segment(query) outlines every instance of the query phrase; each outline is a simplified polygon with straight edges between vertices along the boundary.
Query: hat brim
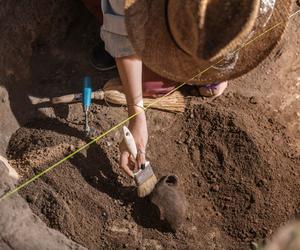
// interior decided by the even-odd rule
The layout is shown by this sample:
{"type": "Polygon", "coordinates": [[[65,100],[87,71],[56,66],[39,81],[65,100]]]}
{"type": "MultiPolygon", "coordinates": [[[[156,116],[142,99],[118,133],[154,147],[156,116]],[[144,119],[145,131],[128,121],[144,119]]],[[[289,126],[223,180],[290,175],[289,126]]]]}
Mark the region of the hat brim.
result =
{"type": "Polygon", "coordinates": [[[291,0],[277,0],[273,13],[268,23],[265,27],[256,30],[255,34],[253,39],[261,34],[264,34],[242,48],[241,48],[238,54],[238,59],[233,69],[229,70],[220,70],[210,66],[214,65],[219,59],[215,62],[201,61],[195,59],[179,48],[173,39],[168,28],[167,17],[167,0],[125,0],[125,17],[128,35],[131,42],[136,52],[142,59],[144,64],[156,73],[169,79],[179,82],[189,81],[198,84],[202,84],[229,80],[240,76],[248,72],[254,68],[267,57],[280,40],[286,28],[289,18],[292,2],[291,0]],[[281,24],[269,32],[265,32],[277,24],[281,24]],[[202,74],[199,73],[210,68],[202,74]]]}

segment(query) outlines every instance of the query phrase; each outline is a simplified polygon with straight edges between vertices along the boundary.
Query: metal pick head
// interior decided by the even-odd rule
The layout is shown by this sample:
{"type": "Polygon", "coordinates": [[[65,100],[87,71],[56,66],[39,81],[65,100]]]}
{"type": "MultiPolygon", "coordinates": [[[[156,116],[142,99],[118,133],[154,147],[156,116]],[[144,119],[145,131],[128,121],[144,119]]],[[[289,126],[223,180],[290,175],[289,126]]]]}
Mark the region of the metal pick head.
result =
{"type": "Polygon", "coordinates": [[[87,126],[85,128],[85,135],[88,137],[90,134],[90,128],[91,127],[87,126]]]}
{"type": "Polygon", "coordinates": [[[93,138],[97,136],[97,130],[96,129],[92,127],[88,127],[88,130],[84,131],[86,132],[86,136],[89,137],[93,138]]]}

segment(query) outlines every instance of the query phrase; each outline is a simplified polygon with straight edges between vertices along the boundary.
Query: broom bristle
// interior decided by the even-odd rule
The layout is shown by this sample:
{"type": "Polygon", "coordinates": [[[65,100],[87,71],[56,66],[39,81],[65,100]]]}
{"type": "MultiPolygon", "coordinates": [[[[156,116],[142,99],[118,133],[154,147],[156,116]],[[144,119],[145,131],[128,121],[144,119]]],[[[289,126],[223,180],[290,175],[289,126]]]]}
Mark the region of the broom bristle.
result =
{"type": "MultiPolygon", "coordinates": [[[[184,97],[179,91],[175,91],[175,92],[168,96],[164,97],[161,101],[157,102],[152,98],[143,98],[144,104],[145,107],[151,104],[151,108],[174,112],[184,112],[185,108],[185,104],[184,97]]],[[[106,83],[103,89],[104,89],[105,100],[111,103],[121,105],[126,105],[126,98],[124,93],[123,92],[123,88],[121,84],[119,79],[112,79],[106,83]]]]}
{"type": "Polygon", "coordinates": [[[157,178],[154,174],[150,177],[144,182],[137,187],[137,190],[138,196],[142,198],[150,194],[153,190],[157,182],[157,178]]]}

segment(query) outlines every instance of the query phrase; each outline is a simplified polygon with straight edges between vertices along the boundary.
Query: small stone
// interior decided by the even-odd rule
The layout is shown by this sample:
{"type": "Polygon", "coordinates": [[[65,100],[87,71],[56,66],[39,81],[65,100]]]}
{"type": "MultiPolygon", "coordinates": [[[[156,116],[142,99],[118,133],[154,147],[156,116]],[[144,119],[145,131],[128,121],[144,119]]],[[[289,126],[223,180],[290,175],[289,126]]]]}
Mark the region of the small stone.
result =
{"type": "Polygon", "coordinates": [[[220,188],[219,185],[213,185],[211,188],[212,191],[217,192],[221,189],[220,188]]]}
{"type": "Polygon", "coordinates": [[[178,144],[181,144],[184,143],[180,140],[176,140],[174,141],[178,144]]]}
{"type": "Polygon", "coordinates": [[[255,242],[251,242],[250,246],[251,248],[251,250],[257,250],[258,248],[258,244],[255,242]]]}
{"type": "Polygon", "coordinates": [[[194,172],[192,173],[192,177],[197,178],[198,176],[198,174],[194,172]]]}
{"type": "Polygon", "coordinates": [[[92,179],[92,180],[94,183],[98,183],[99,179],[97,176],[93,176],[92,179]]]}
{"type": "Polygon", "coordinates": [[[28,203],[32,203],[33,201],[33,200],[32,196],[28,195],[26,195],[26,200],[28,203]]]}
{"type": "Polygon", "coordinates": [[[37,140],[36,144],[40,146],[43,144],[42,141],[43,140],[37,140]]]}
{"type": "Polygon", "coordinates": [[[256,231],[255,228],[251,228],[249,232],[253,235],[256,235],[256,231]]]}
{"type": "Polygon", "coordinates": [[[218,180],[214,177],[211,177],[209,181],[211,182],[209,183],[216,183],[217,181],[218,180]]]}
{"type": "Polygon", "coordinates": [[[232,199],[231,197],[226,196],[224,199],[224,200],[229,201],[233,200],[232,199]]]}
{"type": "Polygon", "coordinates": [[[72,152],[75,151],[75,147],[73,145],[69,145],[68,150],[72,152]]]}
{"type": "Polygon", "coordinates": [[[257,99],[253,96],[249,98],[251,99],[248,101],[252,104],[257,104],[257,99]]]}

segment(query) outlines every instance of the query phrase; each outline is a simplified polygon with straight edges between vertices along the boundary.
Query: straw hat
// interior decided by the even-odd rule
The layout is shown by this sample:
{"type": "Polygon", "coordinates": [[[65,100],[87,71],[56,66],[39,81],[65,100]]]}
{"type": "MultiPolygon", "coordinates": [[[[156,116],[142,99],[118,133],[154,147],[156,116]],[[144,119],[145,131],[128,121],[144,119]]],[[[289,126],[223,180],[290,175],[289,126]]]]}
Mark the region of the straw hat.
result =
{"type": "Polygon", "coordinates": [[[137,54],[141,56],[144,64],[161,76],[180,82],[187,81],[216,62],[220,62],[201,75],[190,81],[197,84],[209,83],[232,79],[246,73],[257,66],[261,61],[265,59],[279,41],[286,27],[291,7],[291,0],[125,0],[125,13],[128,36],[137,54]],[[259,38],[254,42],[243,48],[237,53],[233,53],[258,35],[282,21],[282,24],[275,29],[259,38]]]}

